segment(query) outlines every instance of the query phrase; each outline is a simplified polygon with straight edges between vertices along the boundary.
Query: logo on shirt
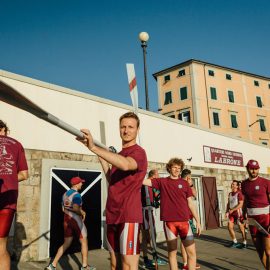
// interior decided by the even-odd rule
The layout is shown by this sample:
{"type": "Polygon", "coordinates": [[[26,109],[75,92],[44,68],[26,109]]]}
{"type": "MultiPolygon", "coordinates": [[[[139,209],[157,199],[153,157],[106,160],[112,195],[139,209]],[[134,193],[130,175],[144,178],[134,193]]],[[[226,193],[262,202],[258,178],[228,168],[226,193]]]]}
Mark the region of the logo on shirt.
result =
{"type": "Polygon", "coordinates": [[[183,187],[180,183],[178,186],[179,190],[180,189],[183,187]]]}
{"type": "Polygon", "coordinates": [[[259,190],[261,188],[259,186],[255,186],[255,190],[259,190]]]}
{"type": "Polygon", "coordinates": [[[133,247],[133,242],[131,241],[129,241],[129,249],[132,249],[133,247]]]}

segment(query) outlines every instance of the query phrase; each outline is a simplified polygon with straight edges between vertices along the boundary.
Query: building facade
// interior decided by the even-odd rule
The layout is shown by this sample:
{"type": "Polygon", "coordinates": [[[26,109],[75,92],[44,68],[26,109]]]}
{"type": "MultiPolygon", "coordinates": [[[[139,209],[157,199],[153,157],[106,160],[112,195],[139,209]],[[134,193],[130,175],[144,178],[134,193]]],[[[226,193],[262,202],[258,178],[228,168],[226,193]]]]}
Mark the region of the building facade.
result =
{"type": "Polygon", "coordinates": [[[204,128],[208,128],[217,132],[249,140],[257,144],[270,145],[270,78],[257,75],[201,61],[191,59],[187,61],[166,69],[160,71],[152,75],[157,79],[159,103],[159,110],[161,114],[187,122],[192,123],[204,128]]]}

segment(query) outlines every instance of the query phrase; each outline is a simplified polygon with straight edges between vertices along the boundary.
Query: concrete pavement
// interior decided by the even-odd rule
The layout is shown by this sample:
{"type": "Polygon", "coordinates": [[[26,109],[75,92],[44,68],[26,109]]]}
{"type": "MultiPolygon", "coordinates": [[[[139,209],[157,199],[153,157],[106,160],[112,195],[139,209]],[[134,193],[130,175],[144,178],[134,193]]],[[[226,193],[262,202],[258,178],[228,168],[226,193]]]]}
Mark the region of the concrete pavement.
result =
{"type": "MultiPolygon", "coordinates": [[[[259,260],[254,247],[248,238],[248,248],[244,250],[226,247],[230,244],[229,234],[226,228],[219,228],[219,229],[204,231],[200,237],[201,238],[196,239],[198,262],[201,266],[201,270],[215,269],[216,270],[264,270],[259,260]]],[[[90,264],[96,266],[97,270],[105,270],[109,269],[109,259],[108,252],[104,250],[95,250],[89,252],[89,260],[90,264]]],[[[80,269],[80,262],[81,258],[80,254],[74,254],[74,255],[62,257],[57,269],[70,270],[75,270],[80,269]]],[[[39,262],[27,262],[13,263],[12,270],[27,270],[44,269],[49,262],[49,260],[39,262]]],[[[166,243],[160,243],[158,246],[158,255],[167,261],[166,243]]],[[[182,263],[180,252],[178,255],[179,269],[181,269],[182,263]]],[[[169,265],[165,266],[160,266],[158,270],[169,270],[169,265]]],[[[140,258],[140,270],[144,269],[143,267],[142,258],[140,258]]],[[[237,234],[239,240],[241,235],[237,234]]]]}

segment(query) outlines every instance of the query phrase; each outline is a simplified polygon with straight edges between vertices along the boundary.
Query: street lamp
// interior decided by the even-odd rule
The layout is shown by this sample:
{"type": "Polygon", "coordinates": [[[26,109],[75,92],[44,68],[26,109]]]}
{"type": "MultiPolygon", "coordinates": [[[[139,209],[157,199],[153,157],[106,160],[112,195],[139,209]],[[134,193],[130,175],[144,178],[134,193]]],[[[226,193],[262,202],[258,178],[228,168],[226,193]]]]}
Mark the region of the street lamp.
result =
{"type": "Polygon", "coordinates": [[[141,42],[141,46],[143,49],[144,68],[144,72],[145,90],[146,106],[146,110],[150,111],[149,110],[149,104],[148,87],[147,72],[146,57],[146,53],[147,41],[149,40],[149,36],[147,32],[142,32],[139,34],[139,38],[141,42]]]}

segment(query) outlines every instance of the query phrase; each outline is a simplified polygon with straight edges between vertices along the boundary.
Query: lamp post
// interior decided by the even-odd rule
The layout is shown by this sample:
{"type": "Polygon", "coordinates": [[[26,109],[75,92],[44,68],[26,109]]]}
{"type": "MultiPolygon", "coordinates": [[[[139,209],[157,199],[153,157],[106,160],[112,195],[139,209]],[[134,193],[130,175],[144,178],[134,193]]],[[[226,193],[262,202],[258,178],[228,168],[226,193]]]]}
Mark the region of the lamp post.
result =
{"type": "Polygon", "coordinates": [[[141,42],[141,46],[143,49],[144,68],[144,72],[145,90],[146,108],[146,110],[150,111],[149,110],[149,104],[148,87],[147,72],[146,57],[146,53],[147,41],[149,40],[149,36],[147,32],[142,32],[139,34],[139,38],[141,42]]]}
{"type": "Polygon", "coordinates": [[[254,125],[256,123],[261,121],[259,119],[257,120],[248,126],[250,127],[254,125]]]}

